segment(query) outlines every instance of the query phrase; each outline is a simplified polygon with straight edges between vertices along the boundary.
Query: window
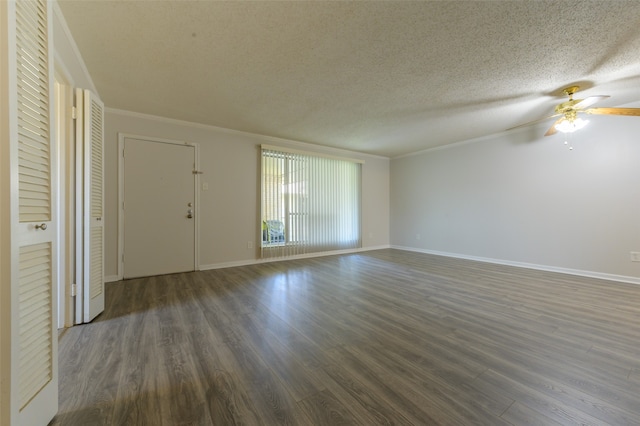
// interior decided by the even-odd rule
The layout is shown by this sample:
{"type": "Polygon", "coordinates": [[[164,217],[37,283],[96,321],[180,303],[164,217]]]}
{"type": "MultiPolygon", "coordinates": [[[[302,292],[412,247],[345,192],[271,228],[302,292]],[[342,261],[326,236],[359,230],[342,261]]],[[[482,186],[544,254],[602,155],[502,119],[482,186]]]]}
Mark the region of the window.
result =
{"type": "Polygon", "coordinates": [[[333,250],[356,248],[361,246],[360,227],[360,207],[361,165],[359,161],[320,156],[276,147],[262,146],[262,189],[261,193],[262,213],[262,249],[263,257],[285,256],[333,250]]]}

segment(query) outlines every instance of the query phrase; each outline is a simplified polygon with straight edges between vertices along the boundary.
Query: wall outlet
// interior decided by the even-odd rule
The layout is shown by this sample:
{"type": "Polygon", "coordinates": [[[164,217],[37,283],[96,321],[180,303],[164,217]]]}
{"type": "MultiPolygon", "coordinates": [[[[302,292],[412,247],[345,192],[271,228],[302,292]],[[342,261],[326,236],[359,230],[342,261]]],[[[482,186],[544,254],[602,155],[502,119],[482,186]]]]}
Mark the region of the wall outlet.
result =
{"type": "Polygon", "coordinates": [[[416,235],[416,240],[420,240],[421,238],[421,236],[418,232],[416,235]]]}
{"type": "Polygon", "coordinates": [[[632,262],[640,262],[640,252],[630,252],[630,258],[632,262]]]}
{"type": "Polygon", "coordinates": [[[248,241],[247,246],[248,249],[252,249],[253,247],[253,243],[252,241],[248,241]]]}

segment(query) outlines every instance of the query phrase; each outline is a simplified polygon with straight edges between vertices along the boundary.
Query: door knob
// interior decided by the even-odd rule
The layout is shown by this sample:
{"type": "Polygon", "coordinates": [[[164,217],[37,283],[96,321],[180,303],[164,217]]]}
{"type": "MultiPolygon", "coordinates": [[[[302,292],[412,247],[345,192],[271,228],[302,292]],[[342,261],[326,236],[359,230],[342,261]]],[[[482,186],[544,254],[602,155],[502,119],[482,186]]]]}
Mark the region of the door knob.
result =
{"type": "Polygon", "coordinates": [[[35,225],[35,229],[38,230],[38,229],[45,230],[47,229],[47,227],[46,223],[43,223],[39,225],[35,225]]]}
{"type": "Polygon", "coordinates": [[[188,211],[187,218],[193,218],[193,213],[192,209],[189,209],[188,211]]]}

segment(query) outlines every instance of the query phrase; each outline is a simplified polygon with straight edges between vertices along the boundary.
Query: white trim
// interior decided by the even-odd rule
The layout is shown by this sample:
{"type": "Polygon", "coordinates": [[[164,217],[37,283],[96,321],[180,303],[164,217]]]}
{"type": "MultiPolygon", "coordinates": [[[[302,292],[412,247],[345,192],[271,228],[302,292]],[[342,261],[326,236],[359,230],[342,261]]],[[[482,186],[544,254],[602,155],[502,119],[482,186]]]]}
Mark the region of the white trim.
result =
{"type": "Polygon", "coordinates": [[[298,255],[282,257],[249,259],[237,261],[225,262],[204,265],[200,265],[199,271],[209,270],[227,268],[245,266],[266,263],[278,262],[282,261],[302,259],[348,254],[352,254],[369,251],[392,248],[388,245],[383,245],[381,246],[376,246],[360,248],[340,250],[322,252],[310,253],[298,255]]]}
{"type": "Polygon", "coordinates": [[[74,87],[75,84],[71,75],[68,69],[63,60],[57,52],[55,52],[54,57],[54,72],[64,79],[67,86],[74,87]]]}
{"type": "Polygon", "coordinates": [[[474,143],[477,143],[492,139],[504,132],[495,133],[461,141],[440,145],[401,155],[390,158],[393,160],[401,159],[403,158],[422,155],[430,152],[443,150],[457,147],[474,143]]]}
{"type": "Polygon", "coordinates": [[[73,121],[70,116],[70,112],[73,105],[73,89],[70,83],[70,79],[65,70],[58,67],[60,65],[57,61],[54,65],[54,93],[52,105],[56,122],[55,141],[58,151],[57,159],[58,165],[58,198],[57,202],[58,220],[58,292],[57,296],[58,310],[58,329],[73,325],[74,306],[71,296],[71,286],[75,262],[74,241],[68,241],[67,238],[71,228],[75,229],[73,222],[69,221],[70,215],[74,215],[74,188],[67,187],[70,176],[69,175],[76,167],[67,160],[72,157],[75,146],[73,139],[73,121]],[[67,270],[70,265],[71,271],[67,270]],[[69,248],[66,243],[70,243],[69,248]]]}
{"type": "Polygon", "coordinates": [[[73,103],[75,107],[76,115],[75,121],[73,125],[75,132],[74,140],[75,152],[75,165],[74,169],[75,177],[75,229],[74,233],[75,241],[75,281],[76,287],[74,324],[83,324],[84,276],[84,264],[83,260],[84,256],[83,199],[84,169],[84,110],[83,106],[84,100],[83,90],[75,87],[73,103]]]}
{"type": "MultiPolygon", "coordinates": [[[[194,161],[196,170],[200,170],[199,144],[177,140],[126,133],[118,133],[118,222],[117,226],[118,230],[117,259],[117,275],[110,276],[108,280],[117,281],[124,279],[124,264],[123,260],[124,246],[124,212],[123,208],[124,198],[124,171],[123,154],[125,139],[130,138],[152,142],[194,147],[194,161]]],[[[194,174],[194,185],[195,220],[194,241],[194,271],[199,270],[199,243],[200,223],[199,218],[200,214],[200,202],[199,187],[200,181],[199,174],[194,174]]],[[[106,276],[104,281],[107,282],[106,276]]]]}
{"type": "Polygon", "coordinates": [[[292,140],[253,133],[194,122],[141,113],[125,110],[113,108],[105,108],[105,112],[113,114],[135,118],[144,119],[170,124],[217,131],[240,136],[251,137],[268,142],[281,143],[298,147],[310,149],[315,153],[322,152],[348,155],[355,155],[366,158],[390,160],[390,157],[377,155],[356,151],[351,151],[339,148],[305,142],[296,141],[292,140]]]}
{"type": "Polygon", "coordinates": [[[605,273],[544,265],[498,259],[489,258],[446,252],[402,246],[391,245],[391,248],[395,249],[422,253],[482,262],[523,268],[560,273],[584,277],[627,283],[640,285],[640,277],[625,276],[605,273]]]}
{"type": "Polygon", "coordinates": [[[56,126],[55,133],[50,140],[52,144],[56,144],[57,148],[57,154],[54,160],[56,162],[58,172],[56,177],[58,190],[58,195],[55,201],[55,207],[57,214],[58,237],[56,242],[58,254],[58,267],[56,295],[54,302],[58,305],[57,328],[60,329],[64,328],[65,324],[66,302],[65,304],[66,295],[65,288],[67,267],[66,234],[66,188],[65,184],[66,172],[66,147],[60,134],[63,128],[66,130],[64,123],[66,117],[64,105],[66,100],[61,93],[64,89],[65,82],[61,81],[64,77],[54,72],[54,83],[52,93],[52,102],[48,105],[54,110],[53,114],[56,126]]]}
{"type": "MultiPolygon", "coordinates": [[[[200,244],[200,193],[200,179],[201,173],[196,173],[194,176],[194,202],[195,206],[194,213],[195,211],[194,248],[194,271],[199,270],[200,258],[199,248],[200,244]]],[[[187,145],[193,146],[195,151],[194,154],[195,171],[200,172],[200,148],[198,143],[190,143],[187,145]]]]}
{"type": "MultiPolygon", "coordinates": [[[[62,12],[57,2],[53,2],[53,10],[63,30],[64,34],[66,38],[69,42],[74,55],[80,66],[84,75],[87,79],[90,85],[89,89],[99,97],[99,93],[93,81],[84,61],[75,41],[73,37],[62,12]]],[[[53,20],[52,22],[52,28],[53,26],[53,20]]]]}
{"type": "Polygon", "coordinates": [[[110,275],[104,277],[105,283],[114,282],[122,280],[122,278],[117,275],[110,275]]]}
{"type": "Polygon", "coordinates": [[[117,153],[118,159],[118,206],[117,227],[118,231],[117,252],[117,274],[118,280],[123,279],[123,272],[124,234],[124,214],[123,210],[124,196],[124,166],[122,161],[124,148],[124,140],[127,135],[119,133],[118,136],[118,149],[117,153]]]}
{"type": "Polygon", "coordinates": [[[345,161],[359,164],[363,164],[366,162],[363,160],[353,158],[333,156],[315,152],[293,149],[287,147],[271,145],[263,144],[261,146],[261,150],[266,150],[277,151],[291,154],[295,154],[318,157],[341,161],[345,161]]]}

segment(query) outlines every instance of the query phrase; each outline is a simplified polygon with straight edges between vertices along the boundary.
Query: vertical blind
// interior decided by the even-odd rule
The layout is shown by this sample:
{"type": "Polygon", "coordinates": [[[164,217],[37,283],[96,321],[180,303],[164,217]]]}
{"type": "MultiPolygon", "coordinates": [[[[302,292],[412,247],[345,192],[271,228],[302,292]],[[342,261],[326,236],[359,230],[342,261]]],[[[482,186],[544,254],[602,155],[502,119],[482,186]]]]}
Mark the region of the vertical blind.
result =
{"type": "Polygon", "coordinates": [[[334,250],[356,248],[361,246],[360,206],[361,192],[361,163],[353,160],[334,158],[298,152],[263,145],[261,167],[262,257],[288,256],[334,250]]]}

